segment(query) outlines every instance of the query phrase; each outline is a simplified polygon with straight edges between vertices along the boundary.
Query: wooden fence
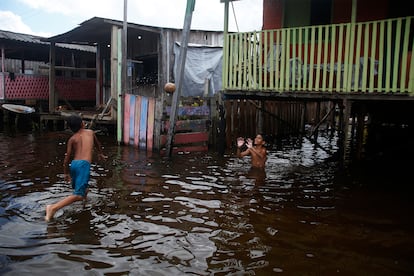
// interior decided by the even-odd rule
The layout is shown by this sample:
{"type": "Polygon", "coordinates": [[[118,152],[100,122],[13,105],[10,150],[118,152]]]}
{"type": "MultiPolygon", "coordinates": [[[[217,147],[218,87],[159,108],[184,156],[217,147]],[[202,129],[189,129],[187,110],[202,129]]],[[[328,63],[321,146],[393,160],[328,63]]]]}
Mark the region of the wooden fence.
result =
{"type": "MultiPolygon", "coordinates": [[[[0,73],[0,100],[26,100],[30,99],[37,100],[44,100],[49,99],[49,77],[46,75],[31,75],[8,73],[0,73]]],[[[96,79],[80,79],[57,77],[55,82],[55,86],[60,98],[70,101],[95,101],[96,97],[96,79]]]]}
{"type": "MultiPolygon", "coordinates": [[[[209,138],[210,136],[211,114],[210,107],[206,104],[199,106],[194,106],[188,105],[179,107],[177,117],[175,128],[175,134],[174,134],[172,151],[173,153],[184,152],[204,152],[208,151],[209,138]]],[[[161,132],[161,139],[162,155],[165,151],[165,147],[167,140],[167,135],[169,127],[169,118],[171,111],[171,107],[166,105],[164,115],[163,126],[161,132]]]]}
{"type": "MultiPolygon", "coordinates": [[[[155,98],[130,94],[126,94],[124,104],[123,141],[127,145],[132,145],[141,149],[152,151],[154,143],[155,98]]],[[[208,151],[208,147],[210,122],[210,108],[205,104],[204,106],[185,106],[179,107],[178,114],[178,120],[176,121],[175,132],[173,140],[173,153],[182,152],[208,151]]],[[[172,107],[166,106],[164,112],[160,133],[160,153],[164,155],[169,125],[169,117],[172,107]]]]}
{"type": "Polygon", "coordinates": [[[271,139],[278,136],[291,135],[304,133],[306,124],[316,125],[322,117],[329,113],[329,108],[328,103],[324,102],[320,103],[316,102],[292,101],[250,100],[246,99],[242,100],[226,100],[224,103],[225,107],[226,131],[226,144],[227,148],[231,148],[239,136],[254,138],[258,132],[266,135],[271,139]]]}
{"type": "Polygon", "coordinates": [[[133,145],[142,149],[147,149],[148,151],[152,151],[153,146],[155,111],[155,99],[151,97],[146,97],[137,95],[127,94],[126,93],[124,103],[124,113],[123,136],[123,142],[127,145],[133,145]]]}

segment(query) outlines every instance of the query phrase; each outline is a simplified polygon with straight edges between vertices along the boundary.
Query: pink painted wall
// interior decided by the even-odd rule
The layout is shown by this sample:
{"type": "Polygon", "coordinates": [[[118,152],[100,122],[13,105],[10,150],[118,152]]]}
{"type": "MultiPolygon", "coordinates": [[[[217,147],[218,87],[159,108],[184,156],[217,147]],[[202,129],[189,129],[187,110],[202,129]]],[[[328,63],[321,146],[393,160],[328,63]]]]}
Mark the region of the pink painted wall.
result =
{"type": "MultiPolygon", "coordinates": [[[[41,99],[49,99],[49,80],[48,76],[36,75],[30,75],[16,74],[12,80],[9,74],[5,74],[5,90],[4,95],[6,100],[35,99],[39,100],[41,99]]],[[[78,79],[56,78],[55,85],[60,98],[64,98],[69,101],[71,100],[86,101],[95,101],[96,97],[95,93],[96,87],[96,83],[95,79],[78,79]]]]}

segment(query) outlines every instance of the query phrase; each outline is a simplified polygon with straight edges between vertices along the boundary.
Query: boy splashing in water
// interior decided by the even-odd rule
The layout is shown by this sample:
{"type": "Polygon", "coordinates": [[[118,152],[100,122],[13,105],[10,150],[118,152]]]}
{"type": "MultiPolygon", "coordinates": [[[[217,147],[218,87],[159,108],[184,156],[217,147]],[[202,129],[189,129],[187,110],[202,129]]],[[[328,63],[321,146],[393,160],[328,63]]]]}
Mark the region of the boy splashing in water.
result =
{"type": "Polygon", "coordinates": [[[68,196],[56,203],[46,206],[46,213],[45,220],[50,221],[58,210],[76,201],[86,200],[88,189],[88,183],[90,175],[90,167],[92,159],[94,146],[98,151],[98,159],[106,159],[108,156],[103,155],[101,145],[92,129],[86,129],[81,117],[78,115],[71,115],[67,120],[69,127],[74,134],[69,138],[63,164],[65,181],[72,182],[73,194],[68,196]],[[69,169],[69,162],[72,156],[73,154],[73,159],[70,164],[70,174],[68,173],[69,169]]]}
{"type": "Polygon", "coordinates": [[[251,156],[251,164],[252,168],[257,168],[264,169],[267,158],[267,151],[265,147],[265,143],[266,143],[262,135],[261,134],[257,134],[253,142],[250,138],[246,140],[242,137],[237,138],[237,156],[240,158],[249,155],[251,156]],[[247,148],[245,151],[241,151],[242,146],[245,145],[246,143],[247,148]]]}

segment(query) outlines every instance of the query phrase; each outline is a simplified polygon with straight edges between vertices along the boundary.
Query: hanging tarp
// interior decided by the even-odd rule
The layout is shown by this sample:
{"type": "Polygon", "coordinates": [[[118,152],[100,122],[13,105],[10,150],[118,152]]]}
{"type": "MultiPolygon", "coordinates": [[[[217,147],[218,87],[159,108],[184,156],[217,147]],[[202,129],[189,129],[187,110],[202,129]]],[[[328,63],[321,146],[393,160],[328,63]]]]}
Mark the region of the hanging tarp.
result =
{"type": "MultiPolygon", "coordinates": [[[[212,46],[189,44],[187,50],[187,55],[185,65],[184,75],[181,96],[186,97],[211,97],[222,88],[222,58],[223,54],[222,47],[218,46],[212,46]]],[[[175,62],[174,65],[174,76],[177,77],[178,64],[179,60],[179,55],[181,47],[179,42],[175,42],[174,47],[175,62]]]]}

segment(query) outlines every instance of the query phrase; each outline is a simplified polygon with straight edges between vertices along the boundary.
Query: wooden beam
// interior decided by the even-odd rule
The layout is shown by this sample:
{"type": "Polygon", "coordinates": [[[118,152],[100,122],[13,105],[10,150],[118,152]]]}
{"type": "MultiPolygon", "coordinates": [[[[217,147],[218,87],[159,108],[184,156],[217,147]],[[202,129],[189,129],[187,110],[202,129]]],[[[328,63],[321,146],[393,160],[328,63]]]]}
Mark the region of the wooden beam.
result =
{"type": "Polygon", "coordinates": [[[194,8],[195,4],[195,0],[187,0],[186,12],[185,14],[184,25],[182,34],[182,38],[180,50],[177,81],[178,79],[178,85],[177,89],[173,95],[172,108],[170,119],[170,126],[168,133],[168,139],[166,147],[167,151],[167,154],[170,158],[172,151],[171,152],[172,147],[174,134],[175,122],[177,115],[176,110],[177,112],[181,92],[183,85],[184,75],[184,71],[186,58],[188,45],[188,39],[191,25],[192,15],[194,8]]]}
{"type": "MultiPolygon", "coordinates": [[[[174,145],[181,144],[188,144],[204,142],[208,142],[209,134],[209,132],[194,132],[192,133],[181,133],[175,134],[174,141],[174,145]]],[[[165,135],[161,135],[161,143],[163,146],[167,142],[167,138],[169,138],[165,135]]]]}
{"type": "MultiPolygon", "coordinates": [[[[83,68],[79,67],[63,66],[54,66],[55,70],[59,70],[74,71],[96,71],[96,68],[83,68]]],[[[45,69],[50,70],[50,66],[48,65],[39,65],[40,70],[41,69],[45,69]]]]}
{"type": "Polygon", "coordinates": [[[55,72],[55,47],[55,43],[51,41],[50,46],[49,61],[50,65],[49,76],[49,113],[53,113],[55,111],[56,105],[56,98],[57,98],[55,94],[55,77],[56,79],[55,72]]]}

